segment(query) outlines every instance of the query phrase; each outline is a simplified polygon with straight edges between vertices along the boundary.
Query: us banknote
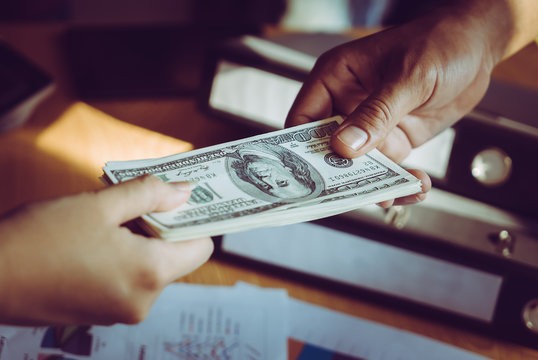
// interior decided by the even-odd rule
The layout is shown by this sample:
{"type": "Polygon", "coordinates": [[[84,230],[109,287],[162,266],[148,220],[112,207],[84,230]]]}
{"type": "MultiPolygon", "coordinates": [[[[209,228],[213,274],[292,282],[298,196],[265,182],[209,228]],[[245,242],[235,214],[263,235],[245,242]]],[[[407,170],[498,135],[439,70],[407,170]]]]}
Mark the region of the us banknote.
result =
{"type": "Polygon", "coordinates": [[[103,169],[105,179],[110,183],[119,183],[146,174],[153,174],[165,181],[189,181],[194,187],[187,203],[171,211],[144,215],[141,220],[143,227],[151,234],[170,240],[183,240],[203,236],[213,236],[263,226],[273,226],[317,219],[348,211],[365,205],[420,192],[420,181],[376,150],[356,159],[346,159],[333,152],[329,143],[331,135],[343,120],[340,116],[328,119],[193,151],[160,158],[118,162],[108,162],[103,169]]]}

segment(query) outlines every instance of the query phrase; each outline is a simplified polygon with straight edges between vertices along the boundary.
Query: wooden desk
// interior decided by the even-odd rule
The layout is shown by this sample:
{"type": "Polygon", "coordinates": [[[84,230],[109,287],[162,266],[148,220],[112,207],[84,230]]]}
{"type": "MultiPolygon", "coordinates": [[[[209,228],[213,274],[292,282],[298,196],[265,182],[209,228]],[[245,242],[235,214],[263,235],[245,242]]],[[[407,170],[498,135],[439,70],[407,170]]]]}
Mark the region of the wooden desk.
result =
{"type": "MultiPolygon", "coordinates": [[[[57,91],[47,102],[43,103],[28,123],[21,129],[0,135],[0,168],[2,172],[0,179],[0,214],[24,202],[98,188],[103,185],[98,181],[104,161],[154,157],[205,146],[249,135],[248,131],[239,126],[206,116],[197,110],[194,99],[189,98],[128,100],[122,101],[94,101],[88,104],[74,98],[59,51],[58,36],[66,28],[62,25],[34,25],[30,26],[0,25],[0,35],[54,76],[58,85],[57,91]]],[[[213,259],[196,271],[184,277],[180,281],[205,284],[232,285],[237,281],[246,281],[260,286],[286,288],[292,297],[439,340],[498,360],[538,359],[538,351],[500,341],[382,306],[264,273],[221,262],[213,259]]],[[[533,44],[499,67],[495,76],[538,89],[538,48],[533,44]]]]}

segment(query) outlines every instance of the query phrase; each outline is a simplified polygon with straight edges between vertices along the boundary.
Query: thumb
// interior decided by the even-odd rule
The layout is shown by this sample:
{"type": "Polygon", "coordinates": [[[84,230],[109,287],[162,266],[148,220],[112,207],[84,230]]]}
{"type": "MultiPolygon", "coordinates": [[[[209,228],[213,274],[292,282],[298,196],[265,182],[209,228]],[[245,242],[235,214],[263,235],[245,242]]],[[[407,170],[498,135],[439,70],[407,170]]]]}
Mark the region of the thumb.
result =
{"type": "Polygon", "coordinates": [[[350,114],[346,120],[335,132],[331,140],[331,144],[334,150],[341,155],[348,158],[354,158],[362,155],[373,149],[383,142],[387,136],[407,113],[410,112],[415,105],[410,96],[407,96],[407,90],[400,91],[396,88],[386,88],[380,91],[375,92],[361,102],[359,106],[350,114]]]}
{"type": "Polygon", "coordinates": [[[188,200],[190,195],[190,186],[188,182],[166,183],[157,177],[152,175],[146,175],[99,191],[97,195],[101,203],[109,214],[109,218],[115,223],[120,224],[138,217],[147,213],[172,210],[188,200]]]}

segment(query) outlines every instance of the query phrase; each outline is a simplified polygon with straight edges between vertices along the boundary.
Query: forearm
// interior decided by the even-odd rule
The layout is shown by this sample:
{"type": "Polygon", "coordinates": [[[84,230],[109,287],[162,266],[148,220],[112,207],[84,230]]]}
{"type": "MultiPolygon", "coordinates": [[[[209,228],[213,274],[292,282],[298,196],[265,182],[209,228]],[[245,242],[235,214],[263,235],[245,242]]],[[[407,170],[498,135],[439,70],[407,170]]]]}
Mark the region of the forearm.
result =
{"type": "Polygon", "coordinates": [[[534,0],[503,0],[502,3],[505,3],[506,9],[509,13],[501,14],[501,16],[506,16],[512,19],[510,26],[506,30],[510,35],[508,42],[505,45],[503,55],[503,59],[510,56],[538,37],[538,1],[534,0]]]}
{"type": "Polygon", "coordinates": [[[484,37],[495,64],[512,55],[538,37],[538,1],[534,0],[462,0],[456,2],[452,7],[456,16],[461,16],[475,22],[477,26],[481,28],[485,37],[484,37]]]}

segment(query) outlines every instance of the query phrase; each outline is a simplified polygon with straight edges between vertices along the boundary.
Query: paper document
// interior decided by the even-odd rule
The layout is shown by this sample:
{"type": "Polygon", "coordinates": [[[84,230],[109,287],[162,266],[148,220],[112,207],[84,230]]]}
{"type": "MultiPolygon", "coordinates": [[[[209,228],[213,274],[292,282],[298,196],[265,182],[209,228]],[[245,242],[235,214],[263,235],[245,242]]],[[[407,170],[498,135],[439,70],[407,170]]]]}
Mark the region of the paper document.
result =
{"type": "Polygon", "coordinates": [[[51,327],[30,328],[6,326],[0,326],[0,360],[124,360],[172,360],[176,359],[187,360],[201,359],[208,360],[309,360],[317,359],[342,360],[481,360],[485,358],[425,337],[354,317],[290,298],[284,289],[261,288],[245,283],[239,283],[234,287],[173,284],[166,288],[154,305],[148,317],[138,325],[51,327]]]}

